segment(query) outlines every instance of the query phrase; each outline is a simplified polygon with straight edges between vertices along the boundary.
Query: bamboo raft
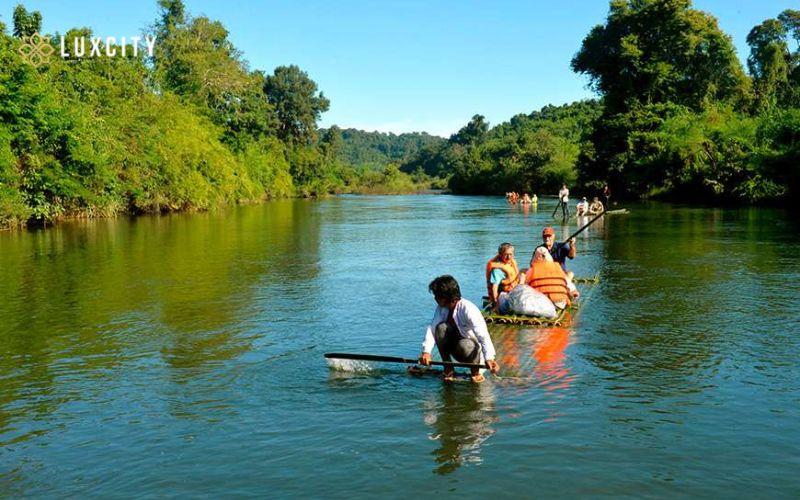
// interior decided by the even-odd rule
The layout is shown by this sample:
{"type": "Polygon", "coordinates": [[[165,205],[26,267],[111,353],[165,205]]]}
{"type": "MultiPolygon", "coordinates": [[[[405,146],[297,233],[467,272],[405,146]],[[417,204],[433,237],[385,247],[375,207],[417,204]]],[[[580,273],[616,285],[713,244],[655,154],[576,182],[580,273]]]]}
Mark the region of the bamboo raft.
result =
{"type": "MultiPolygon", "coordinates": [[[[601,213],[603,215],[623,215],[630,214],[629,209],[621,208],[622,209],[607,210],[601,213]]],[[[595,213],[591,213],[587,212],[582,215],[578,216],[577,214],[572,217],[574,218],[587,217],[594,217],[601,214],[595,213]]]]}
{"type": "MultiPolygon", "coordinates": [[[[580,302],[574,300],[570,306],[560,311],[555,318],[547,318],[513,314],[505,314],[493,313],[489,308],[488,297],[484,297],[484,306],[482,314],[487,324],[508,324],[533,326],[556,327],[569,326],[572,321],[572,312],[576,311],[580,306],[580,302]]],[[[599,274],[592,277],[577,277],[573,279],[573,283],[591,284],[595,284],[599,283],[599,274]]]]}

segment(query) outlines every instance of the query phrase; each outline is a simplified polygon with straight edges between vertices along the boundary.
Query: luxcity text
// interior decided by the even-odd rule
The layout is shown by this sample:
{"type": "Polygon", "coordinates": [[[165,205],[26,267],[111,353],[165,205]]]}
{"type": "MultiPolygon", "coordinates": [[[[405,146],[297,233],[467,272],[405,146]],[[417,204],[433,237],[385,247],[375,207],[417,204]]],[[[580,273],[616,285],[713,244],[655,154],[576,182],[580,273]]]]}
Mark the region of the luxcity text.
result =
{"type": "Polygon", "coordinates": [[[87,37],[75,37],[72,46],[68,46],[67,39],[63,36],[60,37],[60,42],[61,58],[67,58],[74,57],[78,58],[89,57],[99,57],[103,56],[112,57],[119,55],[126,58],[129,48],[127,44],[129,41],[132,46],[132,53],[133,57],[138,56],[139,48],[139,42],[144,40],[147,51],[149,57],[152,57],[155,49],[156,36],[145,35],[144,37],[134,36],[127,38],[122,36],[117,47],[117,38],[110,36],[105,38],[99,37],[90,37],[87,42],[87,37]],[[88,50],[87,56],[87,45],[89,45],[88,50]]]}

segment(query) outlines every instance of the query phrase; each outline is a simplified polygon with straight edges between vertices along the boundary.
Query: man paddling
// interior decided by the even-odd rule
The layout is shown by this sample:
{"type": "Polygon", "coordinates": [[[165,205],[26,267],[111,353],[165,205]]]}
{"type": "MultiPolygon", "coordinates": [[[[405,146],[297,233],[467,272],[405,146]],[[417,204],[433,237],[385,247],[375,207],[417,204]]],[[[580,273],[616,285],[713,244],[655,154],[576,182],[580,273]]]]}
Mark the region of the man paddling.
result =
{"type": "MultiPolygon", "coordinates": [[[[430,366],[431,353],[435,344],[443,361],[450,361],[453,357],[457,362],[484,364],[493,373],[499,372],[499,366],[495,360],[495,350],[485,322],[479,308],[471,302],[461,297],[460,288],[456,280],[450,274],[436,277],[429,285],[429,290],[434,296],[437,306],[431,324],[427,327],[419,361],[421,365],[430,366]]],[[[471,380],[476,383],[484,382],[484,378],[478,368],[471,368],[471,380]]],[[[449,366],[444,369],[443,377],[446,382],[454,380],[454,368],[449,366]]]]}
{"type": "MultiPolygon", "coordinates": [[[[559,263],[564,271],[566,272],[566,266],[565,264],[566,258],[572,259],[576,256],[575,237],[571,238],[567,244],[555,241],[555,230],[551,227],[545,227],[542,233],[543,245],[549,252],[555,262],[559,263]]],[[[530,264],[533,265],[535,254],[535,249],[532,255],[530,264]]]]}

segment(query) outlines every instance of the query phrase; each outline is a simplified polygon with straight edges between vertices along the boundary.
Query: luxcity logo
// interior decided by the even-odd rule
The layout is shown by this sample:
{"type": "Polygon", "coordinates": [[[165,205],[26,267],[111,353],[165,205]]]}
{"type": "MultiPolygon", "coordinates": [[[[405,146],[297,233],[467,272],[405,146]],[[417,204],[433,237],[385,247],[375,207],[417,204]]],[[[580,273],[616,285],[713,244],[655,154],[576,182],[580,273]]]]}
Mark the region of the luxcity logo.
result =
{"type": "Polygon", "coordinates": [[[40,36],[39,33],[35,33],[29,37],[27,41],[20,46],[19,51],[25,61],[37,68],[41,65],[49,62],[50,57],[55,50],[50,44],[49,38],[40,36]]]}
{"type": "MultiPolygon", "coordinates": [[[[97,37],[74,37],[70,46],[65,36],[60,36],[60,56],[65,59],[69,58],[118,57],[116,56],[126,57],[130,54],[134,57],[138,56],[140,49],[140,42],[144,40],[148,56],[152,58],[155,48],[156,36],[145,35],[144,37],[136,36],[128,37],[121,37],[117,46],[117,38],[110,36],[105,38],[97,37]],[[127,46],[130,41],[131,47],[127,46]]],[[[35,33],[26,40],[20,47],[19,51],[25,61],[36,67],[50,62],[50,58],[55,51],[48,37],[42,37],[39,33],[35,33]]]]}

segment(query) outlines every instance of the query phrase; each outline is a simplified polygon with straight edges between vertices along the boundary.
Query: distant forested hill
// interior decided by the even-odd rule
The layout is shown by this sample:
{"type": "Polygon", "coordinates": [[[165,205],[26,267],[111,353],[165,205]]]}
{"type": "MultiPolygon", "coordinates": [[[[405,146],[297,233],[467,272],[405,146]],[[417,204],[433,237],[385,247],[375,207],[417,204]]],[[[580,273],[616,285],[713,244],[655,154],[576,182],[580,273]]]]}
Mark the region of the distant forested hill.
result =
{"type": "Polygon", "coordinates": [[[529,114],[519,114],[491,129],[482,115],[475,115],[471,121],[446,141],[426,148],[401,166],[401,171],[412,173],[420,170],[431,176],[447,178],[450,189],[458,194],[499,194],[511,190],[534,193],[557,190],[562,181],[572,185],[577,179],[576,164],[583,144],[592,130],[594,121],[601,115],[603,107],[598,100],[586,100],[560,106],[549,105],[529,114]]]}
{"type": "Polygon", "coordinates": [[[404,133],[400,134],[377,132],[368,132],[351,128],[343,129],[334,126],[329,129],[320,130],[320,136],[336,137],[338,131],[342,141],[337,144],[337,160],[347,165],[358,167],[380,168],[392,163],[401,163],[411,158],[424,148],[429,147],[437,147],[447,141],[440,137],[431,135],[425,132],[404,133]]]}

